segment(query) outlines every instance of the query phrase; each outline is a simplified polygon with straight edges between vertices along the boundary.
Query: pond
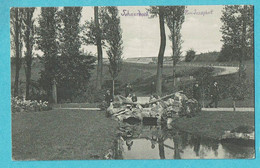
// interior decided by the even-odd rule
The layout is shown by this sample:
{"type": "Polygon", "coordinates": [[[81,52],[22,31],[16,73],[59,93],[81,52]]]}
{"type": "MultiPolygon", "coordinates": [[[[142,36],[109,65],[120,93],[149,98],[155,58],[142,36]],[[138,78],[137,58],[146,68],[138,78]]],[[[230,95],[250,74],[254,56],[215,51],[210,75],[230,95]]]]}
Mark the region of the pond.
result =
{"type": "Polygon", "coordinates": [[[240,144],[225,142],[221,142],[217,140],[199,136],[190,134],[179,130],[174,128],[169,129],[161,125],[144,125],[140,123],[136,124],[123,123],[119,123],[119,134],[117,140],[115,144],[115,159],[218,159],[241,158],[254,158],[255,154],[254,145],[246,144],[240,144]]]}

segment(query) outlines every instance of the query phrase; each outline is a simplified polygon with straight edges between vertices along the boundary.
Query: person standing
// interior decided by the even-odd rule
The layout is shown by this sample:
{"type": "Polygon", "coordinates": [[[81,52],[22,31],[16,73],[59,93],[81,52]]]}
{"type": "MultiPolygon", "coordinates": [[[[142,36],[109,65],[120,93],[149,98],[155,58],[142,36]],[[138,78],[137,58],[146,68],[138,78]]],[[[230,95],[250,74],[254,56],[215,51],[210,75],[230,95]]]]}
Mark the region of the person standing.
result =
{"type": "Polygon", "coordinates": [[[152,96],[155,92],[156,86],[155,88],[155,83],[154,81],[151,83],[150,90],[151,88],[150,93],[152,96]]]}
{"type": "Polygon", "coordinates": [[[127,84],[125,90],[125,97],[128,97],[131,92],[132,92],[132,88],[130,84],[127,84]]]}
{"type": "Polygon", "coordinates": [[[132,97],[132,101],[135,102],[137,102],[137,97],[135,93],[133,93],[132,97]]]}
{"type": "Polygon", "coordinates": [[[200,107],[201,105],[201,88],[198,81],[197,80],[193,86],[193,98],[197,100],[200,107]]]}
{"type": "Polygon", "coordinates": [[[107,90],[106,94],[105,95],[105,102],[107,103],[108,107],[112,101],[113,103],[113,97],[110,91],[111,90],[107,90]]]}
{"type": "Polygon", "coordinates": [[[216,80],[213,84],[213,86],[212,86],[210,91],[211,101],[208,106],[211,108],[213,107],[212,104],[214,103],[215,104],[215,108],[219,107],[218,106],[219,92],[218,82],[217,84],[216,80]]]}

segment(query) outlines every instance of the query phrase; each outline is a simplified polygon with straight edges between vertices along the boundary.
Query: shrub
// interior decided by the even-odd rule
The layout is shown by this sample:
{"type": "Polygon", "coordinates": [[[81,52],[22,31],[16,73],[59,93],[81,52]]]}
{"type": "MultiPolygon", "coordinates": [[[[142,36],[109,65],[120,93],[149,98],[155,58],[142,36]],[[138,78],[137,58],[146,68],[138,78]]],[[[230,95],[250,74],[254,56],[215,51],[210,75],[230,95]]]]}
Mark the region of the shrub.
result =
{"type": "Polygon", "coordinates": [[[185,58],[185,62],[190,62],[195,58],[195,54],[196,54],[194,50],[192,49],[191,49],[187,51],[185,58]]]}

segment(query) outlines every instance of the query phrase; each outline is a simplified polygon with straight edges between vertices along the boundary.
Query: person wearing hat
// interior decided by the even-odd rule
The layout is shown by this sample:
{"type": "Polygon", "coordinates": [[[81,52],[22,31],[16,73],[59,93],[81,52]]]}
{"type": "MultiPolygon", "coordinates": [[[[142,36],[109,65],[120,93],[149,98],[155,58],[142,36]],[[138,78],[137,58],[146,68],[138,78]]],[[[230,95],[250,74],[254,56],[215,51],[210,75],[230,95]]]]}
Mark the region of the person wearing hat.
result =
{"type": "Polygon", "coordinates": [[[199,104],[200,107],[201,105],[201,88],[198,81],[197,80],[193,86],[193,98],[197,100],[199,104]]]}
{"type": "Polygon", "coordinates": [[[125,92],[125,97],[126,97],[130,96],[128,95],[131,94],[132,90],[132,88],[130,84],[129,83],[126,85],[125,92]]]}
{"type": "Polygon", "coordinates": [[[214,103],[215,104],[215,108],[219,107],[218,106],[219,92],[218,82],[217,84],[216,80],[213,84],[213,86],[212,86],[210,91],[211,101],[208,106],[211,108],[213,107],[212,104],[214,103]]]}
{"type": "Polygon", "coordinates": [[[133,93],[132,97],[132,101],[135,102],[137,102],[137,97],[135,93],[133,93]]]}
{"type": "Polygon", "coordinates": [[[108,107],[112,101],[113,103],[113,97],[111,93],[110,94],[110,90],[107,90],[105,96],[105,102],[107,103],[108,107]]]}

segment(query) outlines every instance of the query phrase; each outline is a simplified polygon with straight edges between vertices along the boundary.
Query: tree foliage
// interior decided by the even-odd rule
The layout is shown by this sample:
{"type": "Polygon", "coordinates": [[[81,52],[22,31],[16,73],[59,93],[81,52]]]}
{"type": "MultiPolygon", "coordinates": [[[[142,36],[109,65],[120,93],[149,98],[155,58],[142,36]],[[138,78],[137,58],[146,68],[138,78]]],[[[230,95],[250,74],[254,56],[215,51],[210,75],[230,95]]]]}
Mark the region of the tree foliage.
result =
{"type": "Polygon", "coordinates": [[[57,83],[58,99],[59,101],[68,99],[71,101],[76,96],[80,93],[83,93],[86,89],[86,87],[90,77],[91,71],[93,68],[93,64],[95,60],[91,53],[84,53],[80,52],[81,43],[80,36],[81,28],[79,24],[81,17],[81,7],[66,7],[58,9],[59,8],[41,8],[41,14],[39,20],[39,26],[37,30],[38,37],[37,40],[38,47],[44,54],[40,58],[45,68],[41,72],[41,77],[39,82],[47,93],[49,98],[51,97],[52,85],[55,79],[57,83]]]}
{"type": "Polygon", "coordinates": [[[171,40],[172,44],[172,52],[173,62],[176,66],[176,64],[179,60],[181,55],[181,46],[183,42],[181,38],[181,34],[180,31],[182,27],[182,25],[185,19],[184,10],[185,12],[185,6],[167,6],[166,8],[167,12],[166,21],[168,27],[170,31],[169,39],[171,40]]]}
{"type": "MultiPolygon", "coordinates": [[[[118,14],[118,10],[117,7],[106,7],[105,10],[106,10],[105,19],[104,27],[105,33],[105,37],[107,45],[107,53],[109,61],[109,71],[111,75],[114,84],[114,80],[117,78],[117,77],[122,67],[122,60],[123,48],[122,43],[123,45],[122,36],[122,30],[120,26],[120,18],[118,14]]],[[[113,84],[113,88],[112,89],[114,94],[114,86],[113,84]]]]}
{"type": "Polygon", "coordinates": [[[58,38],[58,27],[59,21],[57,17],[57,14],[58,8],[52,7],[42,7],[41,10],[40,16],[38,21],[39,25],[37,28],[37,43],[38,49],[42,51],[43,55],[39,58],[44,66],[44,68],[40,73],[40,77],[39,82],[43,88],[47,93],[49,100],[50,99],[52,82],[57,76],[59,66],[58,55],[58,45],[59,47],[58,38]]]}
{"type": "Polygon", "coordinates": [[[93,69],[93,64],[95,61],[94,57],[89,53],[84,53],[80,52],[81,42],[79,34],[81,30],[79,23],[81,17],[81,13],[82,7],[64,7],[64,9],[59,12],[59,16],[62,23],[60,32],[62,36],[60,37],[61,45],[61,55],[59,58],[59,63],[57,83],[58,83],[58,98],[61,99],[70,99],[70,100],[81,92],[85,92],[91,73],[91,69],[93,69]]]}
{"type": "Polygon", "coordinates": [[[172,50],[173,68],[173,85],[175,85],[175,74],[176,72],[175,67],[177,63],[180,59],[181,53],[181,46],[183,42],[181,38],[181,33],[180,31],[185,18],[184,12],[185,8],[185,6],[167,6],[166,8],[167,12],[166,21],[168,27],[170,31],[170,33],[169,38],[172,43],[172,50]]]}
{"type": "Polygon", "coordinates": [[[160,43],[160,47],[158,55],[157,70],[156,88],[156,93],[159,95],[163,94],[162,93],[162,80],[163,76],[162,75],[163,67],[163,63],[164,55],[166,44],[165,26],[165,17],[166,17],[168,13],[167,7],[163,6],[152,6],[147,10],[151,13],[151,17],[154,17],[159,16],[160,35],[161,40],[160,43]]]}
{"type": "Polygon", "coordinates": [[[254,54],[253,48],[254,46],[254,11],[253,6],[249,5],[229,5],[224,7],[222,15],[221,20],[223,24],[221,28],[223,45],[221,51],[220,55],[218,60],[220,61],[243,60],[252,59],[254,54]]]}
{"type": "Polygon", "coordinates": [[[15,53],[15,73],[14,92],[14,96],[18,96],[19,78],[19,72],[21,68],[22,63],[22,59],[23,36],[23,22],[22,24],[23,9],[21,8],[11,8],[10,11],[10,21],[11,27],[10,31],[11,35],[11,48],[14,49],[15,53]]]}
{"type": "MultiPolygon", "coordinates": [[[[100,34],[101,42],[102,40],[102,45],[105,45],[105,23],[107,23],[105,15],[106,15],[106,7],[98,7],[97,17],[99,22],[98,24],[95,23],[95,19],[91,18],[90,20],[87,20],[83,26],[83,34],[82,39],[85,44],[97,45],[97,38],[100,34]]],[[[94,8],[95,10],[95,7],[94,8]]],[[[95,16],[95,13],[94,14],[95,16]]]]}
{"type": "Polygon", "coordinates": [[[26,50],[24,56],[25,54],[25,65],[26,83],[26,99],[30,98],[29,97],[29,93],[31,81],[31,70],[33,55],[33,46],[35,42],[35,36],[34,38],[35,30],[33,15],[35,10],[34,6],[30,8],[24,8],[24,14],[23,21],[25,29],[24,34],[24,41],[26,50]]]}
{"type": "Polygon", "coordinates": [[[196,52],[192,49],[191,49],[187,51],[186,54],[185,58],[185,62],[191,62],[195,57],[196,52]]]}
{"type": "Polygon", "coordinates": [[[104,26],[105,21],[104,19],[105,13],[104,7],[99,7],[95,6],[94,9],[94,21],[92,18],[90,21],[86,21],[85,25],[83,27],[83,34],[84,36],[82,38],[84,43],[89,44],[96,45],[97,47],[98,62],[97,71],[97,78],[96,89],[101,89],[102,83],[103,63],[103,56],[102,45],[103,47],[105,43],[104,26]]]}

